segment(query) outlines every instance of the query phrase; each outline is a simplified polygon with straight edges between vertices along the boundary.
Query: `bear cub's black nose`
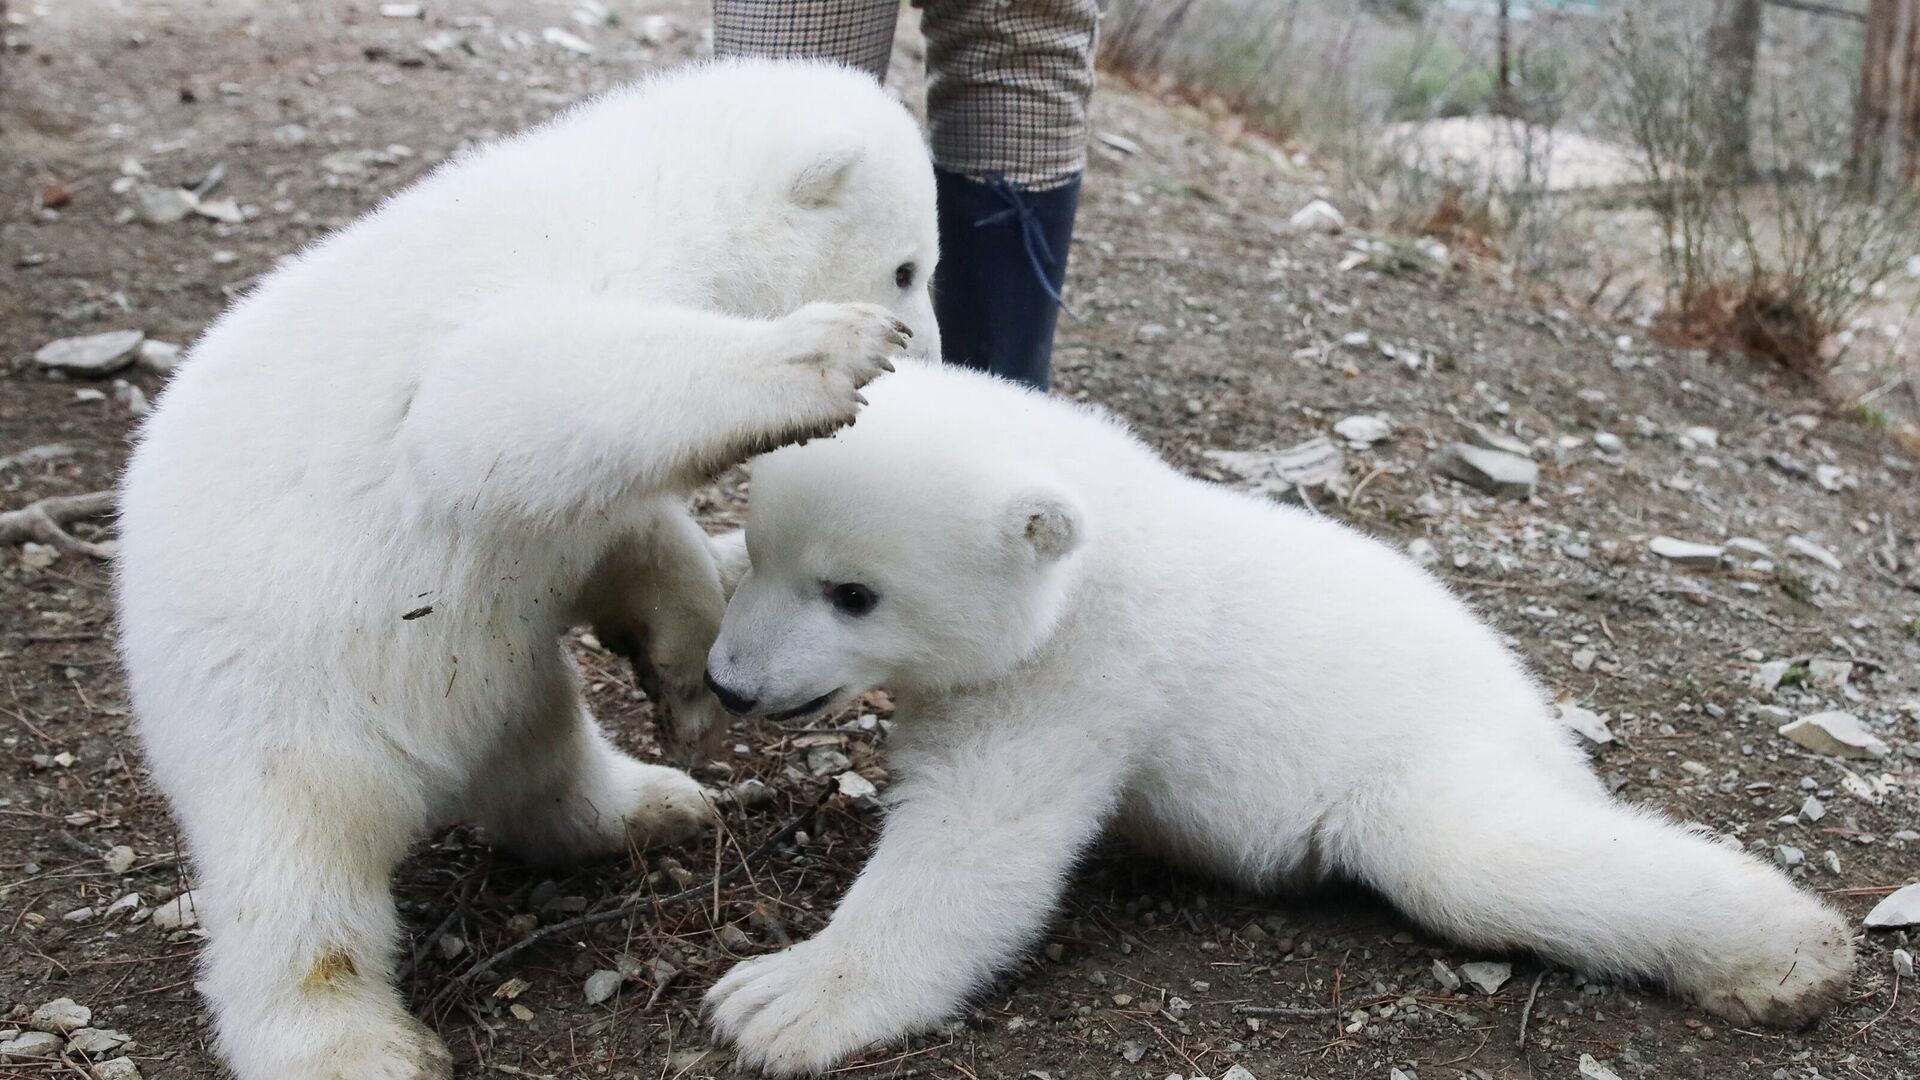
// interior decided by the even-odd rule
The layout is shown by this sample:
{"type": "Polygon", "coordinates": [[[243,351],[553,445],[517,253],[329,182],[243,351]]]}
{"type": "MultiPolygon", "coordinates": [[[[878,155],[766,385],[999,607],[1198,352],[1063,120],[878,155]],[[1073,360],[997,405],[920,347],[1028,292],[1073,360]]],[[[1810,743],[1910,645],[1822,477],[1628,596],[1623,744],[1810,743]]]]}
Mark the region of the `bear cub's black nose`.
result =
{"type": "Polygon", "coordinates": [[[757,700],[737,693],[718,682],[709,670],[704,673],[705,686],[713,693],[728,712],[737,715],[745,715],[751,712],[757,700]]]}

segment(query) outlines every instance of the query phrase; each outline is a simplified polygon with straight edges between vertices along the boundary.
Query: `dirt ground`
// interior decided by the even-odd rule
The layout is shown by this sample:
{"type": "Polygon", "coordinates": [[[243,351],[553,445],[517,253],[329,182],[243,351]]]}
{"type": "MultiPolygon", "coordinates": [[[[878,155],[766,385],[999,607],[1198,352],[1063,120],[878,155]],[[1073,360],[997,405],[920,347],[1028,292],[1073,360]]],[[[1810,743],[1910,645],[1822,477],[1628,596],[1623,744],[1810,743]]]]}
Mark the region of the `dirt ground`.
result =
{"type": "MultiPolygon", "coordinates": [[[[1098,97],[1096,146],[1058,357],[1060,391],[1115,408],[1181,467],[1226,480],[1205,450],[1290,447],[1352,414],[1387,414],[1394,435],[1346,455],[1344,494],[1316,494],[1318,508],[1396,542],[1429,541],[1440,573],[1508,633],[1550,686],[1609,719],[1616,740],[1594,748],[1595,766],[1623,796],[1719,831],[1772,858],[1784,844],[1805,855],[1791,873],[1855,920],[1920,868],[1920,486],[1915,464],[1876,427],[1826,410],[1811,389],[1746,363],[1666,350],[1630,327],[1591,324],[1507,288],[1471,259],[1440,269],[1397,242],[1290,232],[1286,219],[1315,192],[1316,177],[1216,118],[1109,84],[1098,97]],[[1527,441],[1543,471],[1535,498],[1497,499],[1437,478],[1429,459],[1475,424],[1527,441]],[[1893,747],[1885,759],[1843,762],[1810,754],[1775,734],[1786,719],[1831,708],[1850,710],[1893,747]],[[1702,541],[1751,536],[1773,550],[1772,567],[1685,571],[1649,552],[1655,535],[1702,541]],[[1762,662],[1793,664],[1778,689],[1755,687],[1762,662]],[[1790,550],[1789,536],[1827,548],[1838,570],[1790,550]]],[[[279,256],[359,213],[469,140],[539,120],[567,102],[700,52],[704,9],[612,0],[610,17],[555,1],[428,4],[425,20],[381,17],[375,2],[268,5],[231,0],[13,0],[0,74],[0,459],[45,445],[70,448],[0,465],[0,509],[111,484],[134,423],[124,390],[48,377],[30,358],[49,339],[122,327],[185,343],[279,256]],[[218,168],[245,221],[135,222],[136,172],[158,185],[194,184],[218,168]],[[543,40],[551,26],[589,42],[588,55],[543,40]]],[[[1104,847],[1089,859],[1044,947],[943,1033],[873,1052],[847,1071],[881,1077],[1219,1077],[1237,1063],[1259,1079],[1576,1078],[1587,1055],[1624,1078],[1920,1077],[1920,987],[1900,984],[1890,955],[1905,934],[1863,934],[1851,997],[1809,1033],[1739,1031],[1650,990],[1590,983],[1527,957],[1484,957],[1424,934],[1363,893],[1276,899],[1241,895],[1104,847]],[[1442,987],[1435,962],[1511,961],[1498,993],[1442,987]],[[1297,1008],[1293,1016],[1248,1016],[1242,1006],[1297,1008]]],[[[740,729],[729,761],[702,774],[718,787],[757,777],[774,789],[769,804],[730,811],[722,840],[556,877],[518,865],[463,826],[424,840],[395,883],[407,929],[405,993],[453,1045],[461,1077],[703,1077],[727,1071],[696,1020],[700,993],[736,959],[817,930],[877,834],[873,811],[839,796],[736,876],[708,883],[804,812],[820,790],[807,756],[830,746],[885,783],[873,707],[806,730],[740,729]],[[463,972],[535,928],[626,901],[632,914],[557,935],[462,983],[463,972]],[[609,1003],[585,1004],[586,975],[626,965],[637,976],[609,1003]]],[[[109,564],[69,554],[46,566],[19,546],[0,556],[0,1033],[45,1001],[70,996],[135,1041],[126,1051],[149,1080],[218,1077],[193,983],[194,932],[161,933],[146,916],[190,876],[162,801],[144,778],[112,649],[109,564]],[[132,848],[131,866],[108,869],[115,846],[132,848]],[[131,893],[142,911],[106,910],[131,893]]],[[[645,704],[611,656],[578,644],[600,717],[636,753],[657,754],[645,704]]],[[[80,1053],[58,1064],[0,1064],[0,1077],[85,1077],[80,1053]]],[[[701,499],[709,521],[738,520],[738,482],[701,499]]],[[[153,395],[160,376],[121,375],[153,395]]]]}

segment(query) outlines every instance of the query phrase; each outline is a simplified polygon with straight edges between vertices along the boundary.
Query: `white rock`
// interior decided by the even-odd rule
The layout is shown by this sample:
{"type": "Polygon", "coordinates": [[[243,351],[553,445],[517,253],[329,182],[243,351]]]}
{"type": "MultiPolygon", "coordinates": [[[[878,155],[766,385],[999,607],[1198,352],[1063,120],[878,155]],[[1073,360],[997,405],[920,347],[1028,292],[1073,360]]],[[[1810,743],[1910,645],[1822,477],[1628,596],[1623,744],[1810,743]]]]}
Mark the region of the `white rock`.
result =
{"type": "Polygon", "coordinates": [[[1649,548],[1657,555],[1680,566],[1707,568],[1718,567],[1725,550],[1722,546],[1692,542],[1664,535],[1655,537],[1649,544],[1649,548]]]}
{"type": "Polygon", "coordinates": [[[1847,485],[1846,481],[1847,477],[1845,471],[1841,467],[1829,464],[1816,464],[1815,469],[1815,478],[1819,486],[1828,491],[1835,492],[1843,490],[1847,485]]]}
{"type": "Polygon", "coordinates": [[[1860,759],[1885,757],[1890,751],[1888,745],[1848,712],[1830,711],[1805,716],[1778,729],[1780,734],[1799,745],[1817,753],[1860,759]]]}
{"type": "Polygon", "coordinates": [[[1442,989],[1450,993],[1457,991],[1462,984],[1460,977],[1441,959],[1436,958],[1433,962],[1431,970],[1435,980],[1442,989]]]}
{"type": "Polygon", "coordinates": [[[34,1031],[24,1033],[15,1038],[0,1043],[0,1061],[11,1062],[59,1057],[66,1041],[61,1036],[45,1032],[34,1031]]]}
{"type": "Polygon", "coordinates": [[[1389,1080],[1415,1080],[1411,1075],[1397,1068],[1390,1068],[1389,1080]]]}
{"type": "Polygon", "coordinates": [[[1408,543],[1406,550],[1409,557],[1423,567],[1430,567],[1441,561],[1441,556],[1433,544],[1425,538],[1416,538],[1408,543]]]}
{"type": "Polygon", "coordinates": [[[1436,467],[1442,474],[1492,494],[1521,498],[1530,497],[1538,480],[1539,466],[1526,457],[1464,443],[1454,443],[1436,460],[1436,467]]]}
{"type": "Polygon", "coordinates": [[[1490,996],[1495,993],[1511,979],[1511,965],[1503,962],[1481,962],[1468,962],[1460,966],[1459,972],[1462,977],[1490,996]]]}
{"type": "Polygon", "coordinates": [[[1777,845],[1775,853],[1777,861],[1784,867],[1789,868],[1805,864],[1804,852],[1796,846],[1783,844],[1777,845]]]}
{"type": "Polygon", "coordinates": [[[1594,446],[1606,454],[1615,455],[1624,453],[1626,448],[1624,442],[1615,434],[1599,430],[1593,437],[1594,446]]]}
{"type": "Polygon", "coordinates": [[[401,19],[420,19],[423,15],[423,5],[415,3],[382,3],[379,8],[379,12],[382,17],[401,19]]]}
{"type": "Polygon", "coordinates": [[[1583,1053],[1580,1057],[1578,1063],[1578,1074],[1585,1080],[1620,1080],[1618,1074],[1598,1061],[1589,1054],[1583,1053]]]}
{"type": "Polygon", "coordinates": [[[110,872],[116,874],[124,874],[131,868],[136,860],[134,849],[125,845],[116,845],[108,850],[104,858],[105,865],[110,872]]]}
{"type": "Polygon", "coordinates": [[[1807,669],[1810,684],[1815,688],[1834,691],[1844,691],[1852,673],[1853,666],[1852,661],[1820,659],[1816,659],[1809,662],[1807,669]]]}
{"type": "Polygon", "coordinates": [[[56,340],[42,346],[34,355],[34,360],[40,367],[69,374],[96,376],[108,375],[130,364],[145,336],[141,330],[121,330],[56,340]]]}
{"type": "Polygon", "coordinates": [[[1377,415],[1354,415],[1342,419],[1333,426],[1334,432],[1356,446],[1369,446],[1385,439],[1392,433],[1392,425],[1386,417],[1377,415]]]}
{"type": "Polygon", "coordinates": [[[1469,440],[1473,445],[1531,459],[1534,447],[1519,438],[1481,425],[1468,425],[1469,440]]]}
{"type": "Polygon", "coordinates": [[[69,1037],[69,1049],[80,1052],[91,1058],[104,1058],[131,1041],[131,1037],[119,1031],[87,1027],[73,1031],[69,1037]]]}
{"type": "Polygon", "coordinates": [[[141,908],[143,900],[139,892],[130,892],[120,897],[114,901],[103,911],[103,915],[110,917],[118,914],[136,912],[141,908]]]}
{"type": "Polygon", "coordinates": [[[1844,567],[1840,559],[1830,551],[1807,538],[1796,535],[1786,539],[1786,546],[1795,553],[1821,564],[1834,572],[1841,572],[1844,567]]]}
{"type": "Polygon", "coordinates": [[[1903,887],[1881,900],[1866,916],[1864,926],[1876,929],[1890,929],[1920,926],[1920,881],[1903,887]]]}
{"type": "Polygon", "coordinates": [[[1769,693],[1777,688],[1792,664],[1791,660],[1777,660],[1759,664],[1750,680],[1750,686],[1757,691],[1769,693]]]}
{"type": "Polygon", "coordinates": [[[59,560],[60,550],[50,545],[29,541],[22,545],[19,557],[21,564],[32,570],[43,570],[52,566],[59,560]]]}
{"type": "Polygon", "coordinates": [[[549,44],[570,52],[582,55],[591,55],[596,49],[591,43],[560,27],[547,27],[542,30],[542,40],[549,44]]]}
{"type": "Polygon", "coordinates": [[[1337,234],[1346,228],[1346,219],[1340,211],[1325,200],[1314,199],[1294,213],[1289,220],[1289,225],[1297,231],[1316,232],[1328,234],[1337,234]]]}
{"type": "Polygon", "coordinates": [[[230,224],[243,223],[246,219],[245,214],[237,201],[231,198],[198,202],[193,208],[193,213],[208,219],[230,224]]]}
{"type": "Polygon", "coordinates": [[[93,1014],[88,1007],[78,1004],[69,998],[61,998],[43,1004],[32,1013],[27,1024],[37,1031],[65,1034],[87,1026],[93,1014]]]}
{"type": "Polygon", "coordinates": [[[1690,449],[1697,448],[1717,449],[1719,445],[1719,433],[1716,429],[1705,426],[1691,426],[1681,430],[1679,437],[1682,446],[1690,449]]]}
{"type": "Polygon", "coordinates": [[[141,221],[155,225],[171,225],[183,220],[194,212],[199,204],[199,198],[192,192],[183,188],[141,184],[134,190],[137,203],[136,215],[141,221]]]}
{"type": "Polygon", "coordinates": [[[1910,980],[1915,978],[1915,969],[1913,956],[1904,949],[1895,949],[1892,953],[1893,966],[1896,973],[1902,979],[1910,980]]]}
{"type": "Polygon", "coordinates": [[[609,1000],[619,991],[625,980],[619,971],[608,969],[601,969],[593,972],[586,980],[584,986],[584,995],[587,1005],[599,1005],[609,1000]]]}
{"type": "Polygon", "coordinates": [[[1241,1065],[1235,1064],[1222,1073],[1219,1080],[1258,1080],[1253,1073],[1241,1065]]]}
{"type": "Polygon", "coordinates": [[[137,1066],[130,1058],[121,1057],[93,1063],[90,1067],[91,1080],[144,1080],[137,1066]]]}
{"type": "Polygon", "coordinates": [[[165,932],[196,928],[199,923],[194,891],[187,891],[174,899],[155,908],[150,920],[155,929],[165,932]]]}
{"type": "Polygon", "coordinates": [[[670,17],[660,14],[653,14],[643,18],[638,25],[636,31],[637,38],[644,44],[655,46],[666,44],[679,36],[679,29],[670,17]]]}
{"type": "Polygon", "coordinates": [[[806,755],[806,760],[809,772],[816,777],[824,777],[841,773],[850,769],[852,763],[846,754],[830,746],[816,746],[809,749],[806,755]]]}
{"type": "Polygon", "coordinates": [[[1615,740],[1608,727],[1606,718],[1580,706],[1570,699],[1562,698],[1555,703],[1562,724],[1595,744],[1607,744],[1615,740]]]}
{"type": "Polygon", "coordinates": [[[836,775],[835,782],[839,793],[853,799],[873,797],[879,793],[874,784],[857,772],[849,770],[836,775]]]}
{"type": "Polygon", "coordinates": [[[113,382],[114,400],[132,416],[139,417],[147,415],[151,410],[150,403],[144,391],[137,385],[122,379],[118,379],[113,382]]]}
{"type": "Polygon", "coordinates": [[[1824,804],[1815,796],[1809,795],[1804,802],[1799,812],[1801,818],[1808,823],[1818,822],[1827,814],[1824,804]]]}
{"type": "Polygon", "coordinates": [[[1758,540],[1746,537],[1735,537],[1727,540],[1725,546],[1729,555],[1742,562],[1751,562],[1773,559],[1773,553],[1769,546],[1758,540]]]}
{"type": "Polygon", "coordinates": [[[97,913],[89,906],[76,908],[65,912],[62,916],[62,921],[79,924],[91,921],[97,913]]]}

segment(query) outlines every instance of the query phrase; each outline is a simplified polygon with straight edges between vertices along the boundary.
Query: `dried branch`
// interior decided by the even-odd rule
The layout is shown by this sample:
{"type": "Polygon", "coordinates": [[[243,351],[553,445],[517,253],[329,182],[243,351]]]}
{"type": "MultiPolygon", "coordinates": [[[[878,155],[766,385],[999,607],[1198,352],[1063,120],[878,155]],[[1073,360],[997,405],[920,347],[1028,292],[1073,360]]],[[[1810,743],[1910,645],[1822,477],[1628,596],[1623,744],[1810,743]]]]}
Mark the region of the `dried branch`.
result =
{"type": "Polygon", "coordinates": [[[114,511],[115,493],[109,490],[76,495],[47,497],[18,510],[0,513],[0,544],[14,544],[30,541],[51,545],[63,551],[100,559],[110,558],[114,553],[114,544],[84,541],[68,532],[65,526],[75,521],[106,515],[114,511]]]}

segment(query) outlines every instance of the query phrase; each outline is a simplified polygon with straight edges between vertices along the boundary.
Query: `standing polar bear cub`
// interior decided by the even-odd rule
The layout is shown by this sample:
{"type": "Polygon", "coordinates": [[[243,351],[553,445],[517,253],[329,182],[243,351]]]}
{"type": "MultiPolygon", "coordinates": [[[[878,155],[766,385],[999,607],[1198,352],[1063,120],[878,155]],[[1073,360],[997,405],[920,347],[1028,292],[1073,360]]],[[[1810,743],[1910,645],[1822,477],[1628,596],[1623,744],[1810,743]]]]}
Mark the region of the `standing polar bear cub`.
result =
{"type": "Polygon", "coordinates": [[[557,635],[581,621],[633,654],[688,743],[719,713],[701,682],[724,602],[712,551],[683,506],[692,485],[745,456],[851,422],[866,384],[908,345],[936,341],[926,280],[937,255],[932,169],[915,121],[863,74],[824,66],[739,61],[683,70],[588,104],[543,127],[463,156],[273,273],[196,344],[145,426],[123,482],[119,590],[124,658],[148,761],[186,830],[208,942],[202,986],[214,1008],[219,1046],[240,1080],[427,1080],[451,1073],[446,1048],[405,1010],[393,984],[397,923],[387,879],[413,836],[437,822],[469,816],[531,860],[573,859],[686,836],[711,820],[701,789],[687,775],[619,753],[588,714],[557,635]]]}
{"type": "Polygon", "coordinates": [[[915,364],[877,381],[858,424],[828,440],[775,452],[756,463],[747,542],[752,566],[731,600],[708,672],[732,709],[776,713],[831,708],[876,685],[896,692],[892,805],[877,851],[815,939],[738,965],[709,992],[711,1020],[749,1064],[783,1076],[820,1071],[858,1047],[942,1020],[1042,931],[1077,855],[1108,825],[1147,849],[1253,889],[1284,890],[1342,877],[1370,885],[1427,927],[1476,948],[1525,948],[1587,972],[1656,980],[1733,1022],[1800,1026],[1842,994],[1853,966],[1849,935],[1835,913],[1744,852],[1610,799],[1519,660],[1441,584],[1391,549],[1331,521],[1179,475],[1111,419],[986,377],[915,364]]]}

